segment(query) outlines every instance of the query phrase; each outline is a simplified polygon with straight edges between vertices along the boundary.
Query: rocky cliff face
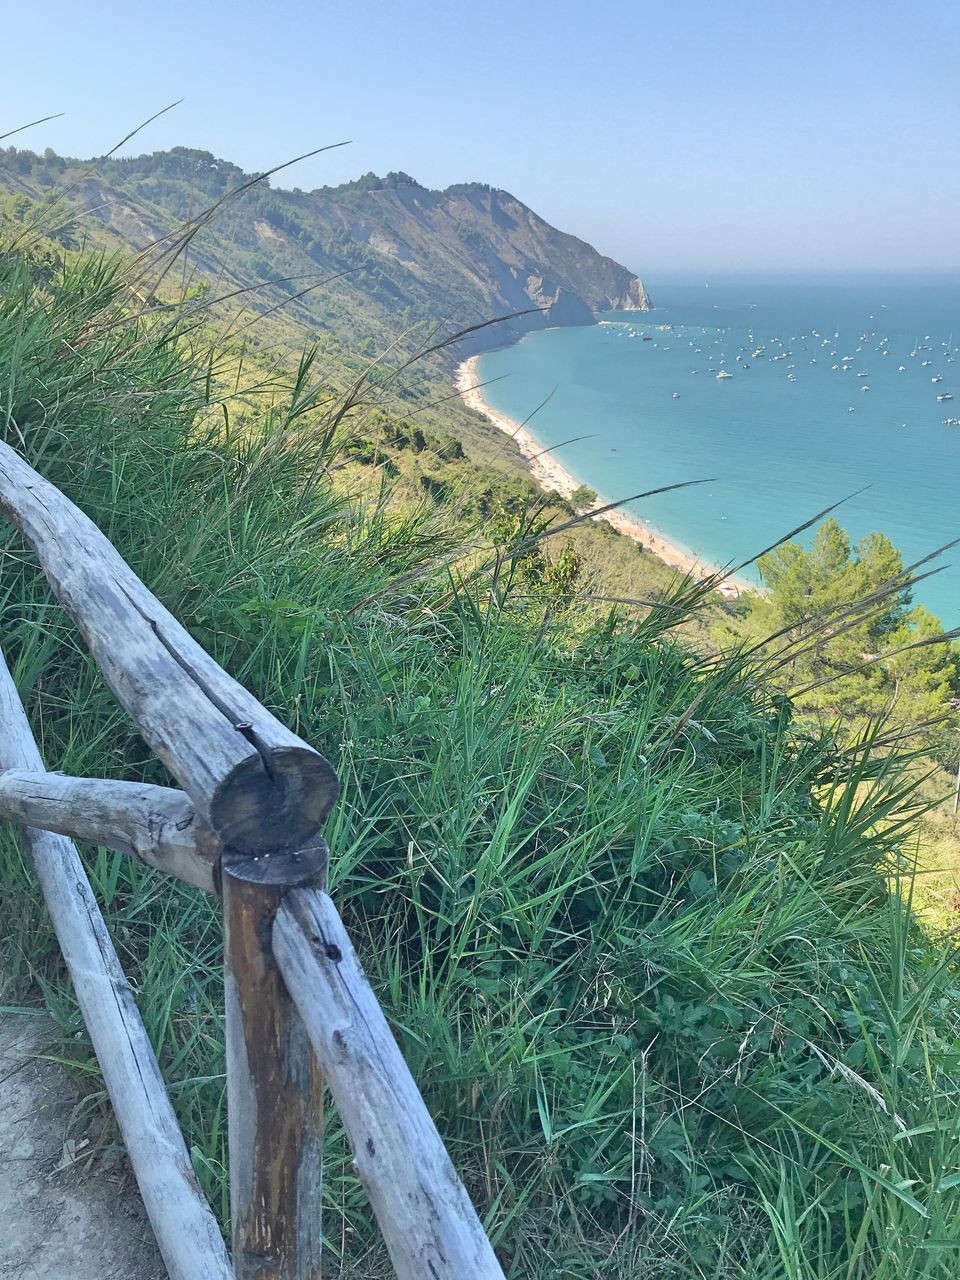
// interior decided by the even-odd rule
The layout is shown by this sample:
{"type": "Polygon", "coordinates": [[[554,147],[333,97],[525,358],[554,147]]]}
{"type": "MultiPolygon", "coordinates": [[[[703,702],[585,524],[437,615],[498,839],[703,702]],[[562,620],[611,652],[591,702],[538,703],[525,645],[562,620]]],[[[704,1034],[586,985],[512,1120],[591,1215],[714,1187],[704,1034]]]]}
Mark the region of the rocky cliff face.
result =
{"type": "Polygon", "coordinates": [[[610,310],[638,310],[642,311],[651,309],[652,303],[641,280],[638,276],[633,276],[628,286],[627,292],[624,297],[613,300],[610,310]]]}
{"type": "MultiPolygon", "coordinates": [[[[370,174],[343,186],[310,191],[273,189],[262,183],[225,203],[219,219],[203,227],[190,244],[190,259],[197,274],[244,284],[266,280],[287,281],[261,288],[250,303],[265,312],[283,302],[285,314],[316,329],[330,328],[347,339],[384,344],[411,333],[419,343],[431,326],[443,333],[519,312],[531,312],[480,331],[458,346],[458,353],[498,345],[536,327],[590,324],[598,311],[650,308],[642,280],[577,237],[557,230],[510,193],[480,184],[463,184],[432,192],[401,172],[382,177],[370,174]],[[324,277],[323,286],[296,298],[310,279],[324,277]]],[[[80,162],[11,149],[0,152],[0,191],[41,195],[72,185],[72,199],[117,243],[139,250],[243,184],[247,174],[205,152],[179,148],[121,161],[80,162]]]]}
{"type": "MultiPolygon", "coordinates": [[[[515,332],[550,325],[592,324],[596,312],[623,309],[649,310],[650,302],[640,278],[578,238],[557,230],[510,193],[480,184],[457,185],[440,192],[430,192],[405,174],[390,174],[383,180],[371,174],[349,186],[311,193],[327,217],[343,225],[353,237],[394,256],[413,270],[427,267],[449,283],[459,281],[463,295],[481,297],[489,315],[541,307],[541,313],[514,321],[515,332]]],[[[487,345],[503,341],[496,332],[475,339],[487,345]]]]}

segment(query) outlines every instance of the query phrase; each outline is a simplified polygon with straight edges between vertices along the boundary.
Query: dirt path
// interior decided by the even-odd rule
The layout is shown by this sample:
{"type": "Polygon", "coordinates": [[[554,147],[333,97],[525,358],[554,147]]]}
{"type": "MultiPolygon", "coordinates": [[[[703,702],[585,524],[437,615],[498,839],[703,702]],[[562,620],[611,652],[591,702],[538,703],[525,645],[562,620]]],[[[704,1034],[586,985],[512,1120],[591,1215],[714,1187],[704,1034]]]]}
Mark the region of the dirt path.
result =
{"type": "Polygon", "coordinates": [[[37,1058],[55,1044],[55,1029],[46,1014],[18,1013],[0,1016],[0,1276],[5,1280],[167,1280],[135,1185],[122,1156],[113,1144],[97,1143],[74,1122],[76,1090],[59,1064],[37,1058]]]}

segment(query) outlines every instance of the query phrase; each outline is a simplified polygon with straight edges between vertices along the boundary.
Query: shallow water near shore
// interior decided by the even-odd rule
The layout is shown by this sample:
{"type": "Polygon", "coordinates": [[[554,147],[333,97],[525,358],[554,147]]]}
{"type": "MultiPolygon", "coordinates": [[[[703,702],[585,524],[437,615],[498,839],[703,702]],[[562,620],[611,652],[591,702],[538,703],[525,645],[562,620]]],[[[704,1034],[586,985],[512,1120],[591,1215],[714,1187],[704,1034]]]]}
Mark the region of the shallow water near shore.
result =
{"type": "MultiPolygon", "coordinates": [[[[846,498],[836,515],[853,539],[881,529],[912,562],[960,535],[960,427],[943,421],[960,415],[960,276],[648,279],[655,311],[609,314],[600,325],[543,331],[480,358],[476,372],[489,406],[527,425],[568,470],[610,500],[663,485],[710,478],[709,483],[628,505],[628,510],[710,562],[729,563],[747,558],[833,502],[846,498]]],[[[942,558],[948,568],[918,587],[915,596],[951,626],[960,625],[960,546],[942,558]]]]}

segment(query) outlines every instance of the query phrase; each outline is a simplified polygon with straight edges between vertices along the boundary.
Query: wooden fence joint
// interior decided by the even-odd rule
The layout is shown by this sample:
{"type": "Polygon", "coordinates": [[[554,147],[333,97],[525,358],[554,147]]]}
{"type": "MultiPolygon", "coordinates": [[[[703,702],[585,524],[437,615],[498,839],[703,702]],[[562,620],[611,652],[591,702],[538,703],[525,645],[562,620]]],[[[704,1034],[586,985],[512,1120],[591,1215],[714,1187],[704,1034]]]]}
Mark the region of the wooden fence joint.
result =
{"type": "Polygon", "coordinates": [[[0,512],[17,527],[34,550],[54,593],[74,618],[105,679],[150,746],[190,797],[198,816],[228,846],[259,854],[281,845],[295,850],[316,835],[337,797],[338,781],[328,761],[267,711],[257,699],[224,671],[137,577],[95,524],[8,445],[0,440],[0,512]]]}

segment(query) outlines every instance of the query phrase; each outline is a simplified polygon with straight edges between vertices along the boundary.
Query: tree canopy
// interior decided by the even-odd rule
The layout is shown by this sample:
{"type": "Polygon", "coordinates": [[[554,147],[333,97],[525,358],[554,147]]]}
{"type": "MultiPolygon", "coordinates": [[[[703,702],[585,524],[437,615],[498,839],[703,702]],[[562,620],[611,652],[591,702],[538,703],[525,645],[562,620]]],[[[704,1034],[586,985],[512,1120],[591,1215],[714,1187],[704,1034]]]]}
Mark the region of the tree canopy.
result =
{"type": "Polygon", "coordinates": [[[871,533],[852,546],[845,530],[832,517],[819,527],[809,548],[791,541],[762,557],[758,563],[768,594],[749,599],[749,626],[756,635],[784,634],[780,646],[790,645],[790,661],[783,667],[801,709],[826,711],[856,719],[890,713],[901,723],[916,723],[943,714],[957,688],[959,649],[953,641],[937,642],[943,631],[941,621],[922,605],[913,605],[901,554],[884,534],[871,533]],[[860,601],[864,605],[858,612],[850,612],[860,601]]]}

